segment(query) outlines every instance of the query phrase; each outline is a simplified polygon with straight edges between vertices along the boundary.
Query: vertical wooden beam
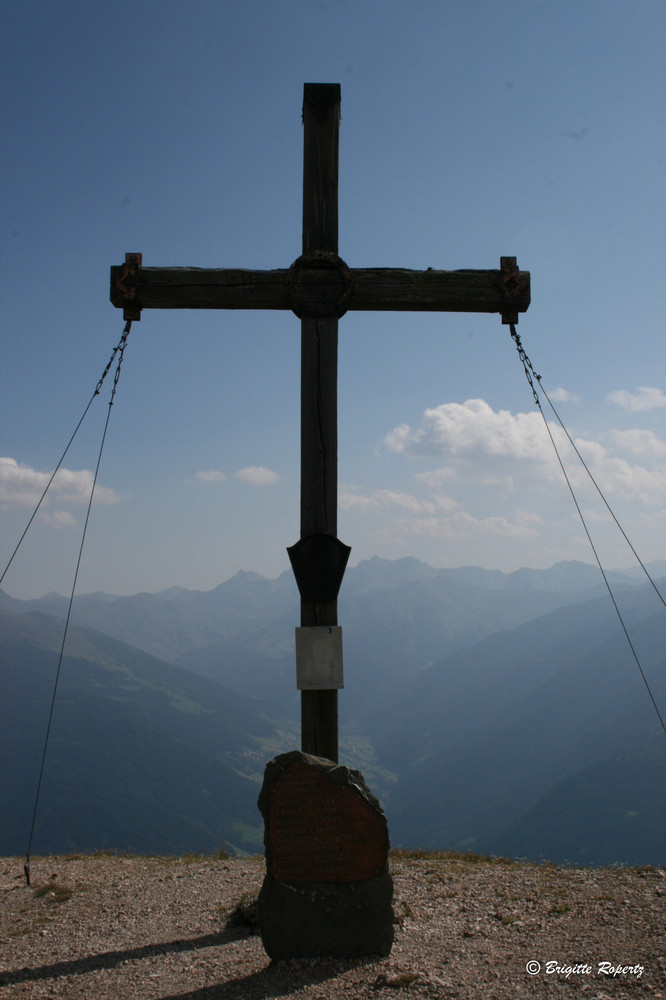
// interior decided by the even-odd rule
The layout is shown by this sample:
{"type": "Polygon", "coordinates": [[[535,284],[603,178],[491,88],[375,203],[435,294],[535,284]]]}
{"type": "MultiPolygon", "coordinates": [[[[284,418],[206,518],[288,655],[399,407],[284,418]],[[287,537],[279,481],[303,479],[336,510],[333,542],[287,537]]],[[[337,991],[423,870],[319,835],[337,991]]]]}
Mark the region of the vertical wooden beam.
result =
{"type": "Polygon", "coordinates": [[[303,317],[301,321],[301,506],[300,525],[301,537],[323,533],[337,537],[337,319],[303,317]]]}
{"type": "Polygon", "coordinates": [[[338,166],[341,90],[339,84],[305,84],[303,112],[304,138],[303,205],[303,254],[313,251],[326,251],[338,254],[338,166]]]}
{"type": "MultiPolygon", "coordinates": [[[[337,317],[301,317],[301,538],[321,533],[337,536],[337,317]]],[[[338,162],[340,107],[340,84],[305,84],[304,91],[303,255],[318,251],[338,253],[338,162]]],[[[337,690],[309,691],[301,691],[301,745],[304,752],[338,762],[338,719],[337,690]]],[[[301,599],[301,626],[337,625],[337,600],[318,601],[301,599]]]]}

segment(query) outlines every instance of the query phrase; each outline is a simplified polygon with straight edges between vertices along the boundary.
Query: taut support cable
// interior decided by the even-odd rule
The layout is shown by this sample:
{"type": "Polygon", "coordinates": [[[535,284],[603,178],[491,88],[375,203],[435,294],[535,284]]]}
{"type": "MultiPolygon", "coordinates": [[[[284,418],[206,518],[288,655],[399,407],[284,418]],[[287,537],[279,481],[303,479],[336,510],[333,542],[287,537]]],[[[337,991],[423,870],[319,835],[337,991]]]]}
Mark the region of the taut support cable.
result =
{"type": "Polygon", "coordinates": [[[589,469],[572,440],[547,394],[541,385],[541,376],[536,373],[529,358],[525,352],[514,324],[510,323],[510,332],[514,341],[536,404],[542,417],[549,437],[572,498],[621,626],[662,728],[666,736],[666,725],[658,707],[623,619],[585,520],[551,431],[542,409],[535,382],[539,385],[564,432],[603,501],[653,587],[662,604],[666,605],[664,599],[615,516],[589,469]]]}
{"type": "MultiPolygon", "coordinates": [[[[54,711],[56,695],[62,666],[67,636],[76,588],[93,500],[113,404],[119,379],[126,344],[132,321],[128,320],[121,340],[115,349],[109,362],[97,386],[93,397],[98,394],[116,355],[119,355],[105,423],[90,494],[74,576],[65,623],[50,708],[40,768],[24,869],[27,886],[30,887],[30,859],[38,806],[44,771],[49,738],[54,711]]],[[[54,473],[49,483],[53,481],[54,473]]],[[[90,402],[83,415],[89,408],[90,402]]],[[[44,498],[45,492],[40,501],[44,498]]]]}
{"type": "Polygon", "coordinates": [[[0,578],[1,584],[30,528],[52,484],[54,479],[62,464],[94,400],[99,393],[109,371],[118,352],[123,351],[131,328],[132,320],[127,321],[121,340],[115,347],[103,373],[85,409],[40,498],[0,578]]]}
{"type": "Polygon", "coordinates": [[[553,413],[582,465],[615,523],[662,604],[666,607],[666,601],[618,520],[580,452],[555,408],[546,391],[541,384],[541,376],[536,373],[529,358],[525,352],[514,325],[510,324],[511,335],[515,342],[517,351],[522,361],[526,377],[531,388],[535,402],[540,411],[547,427],[534,382],[536,380],[553,413]]]}

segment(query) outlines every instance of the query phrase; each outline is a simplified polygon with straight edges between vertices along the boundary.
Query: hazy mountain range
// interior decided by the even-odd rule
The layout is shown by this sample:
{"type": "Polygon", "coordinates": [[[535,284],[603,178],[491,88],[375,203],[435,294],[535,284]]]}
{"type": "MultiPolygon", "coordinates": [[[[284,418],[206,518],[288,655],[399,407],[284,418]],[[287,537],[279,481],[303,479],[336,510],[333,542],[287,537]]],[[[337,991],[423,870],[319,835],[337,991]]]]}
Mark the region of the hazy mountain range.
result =
{"type": "MultiPolygon", "coordinates": [[[[345,689],[340,694],[341,762],[360,768],[384,804],[394,845],[452,848],[587,864],[666,864],[666,737],[597,568],[567,561],[544,571],[524,569],[508,574],[474,568],[439,571],[414,559],[388,561],[374,558],[346,571],[339,602],[345,654],[345,689]]],[[[208,593],[180,589],[128,597],[91,594],[76,599],[57,697],[33,844],[34,852],[121,848],[154,854],[225,847],[260,852],[263,832],[256,802],[265,762],[275,754],[299,746],[299,696],[295,687],[294,626],[298,624],[299,595],[290,570],[274,581],[243,571],[208,593]]],[[[0,749],[2,753],[0,853],[25,853],[67,602],[55,593],[33,601],[18,601],[0,592],[0,749]]],[[[666,609],[644,577],[618,572],[608,576],[652,695],[666,718],[666,609]]],[[[653,580],[666,572],[666,565],[652,564],[653,580]]]]}

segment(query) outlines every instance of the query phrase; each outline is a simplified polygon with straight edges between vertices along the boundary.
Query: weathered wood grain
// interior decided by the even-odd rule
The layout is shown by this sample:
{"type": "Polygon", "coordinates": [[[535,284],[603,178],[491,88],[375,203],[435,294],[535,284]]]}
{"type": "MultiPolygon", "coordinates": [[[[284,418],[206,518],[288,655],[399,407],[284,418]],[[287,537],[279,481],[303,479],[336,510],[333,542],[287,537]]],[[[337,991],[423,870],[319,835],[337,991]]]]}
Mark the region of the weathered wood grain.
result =
{"type": "MultiPolygon", "coordinates": [[[[338,322],[337,311],[328,316],[301,315],[301,502],[300,537],[321,533],[337,537],[337,408],[338,322]]],[[[340,108],[340,86],[305,84],[304,91],[303,255],[319,252],[338,255],[338,163],[340,108]]],[[[338,690],[302,690],[301,695],[301,748],[303,752],[338,762],[338,690]]],[[[318,602],[301,595],[301,625],[337,625],[337,600],[318,602]]],[[[338,299],[337,285],[340,279],[339,271],[316,268],[310,273],[319,280],[326,278],[316,291],[317,301],[330,301],[320,296],[330,294],[332,307],[338,299]],[[326,279],[336,283],[336,289],[325,289],[326,279]]],[[[298,278],[301,283],[308,280],[308,269],[298,268],[298,278]]],[[[293,298],[290,294],[288,308],[292,307],[293,298]]]]}
{"type": "MultiPolygon", "coordinates": [[[[292,309],[293,301],[287,278],[290,269],[265,270],[150,267],[138,267],[133,298],[129,300],[118,285],[122,280],[123,266],[113,266],[111,270],[111,303],[120,309],[130,302],[144,308],[171,309],[292,309]]],[[[347,305],[348,310],[373,311],[458,312],[501,313],[508,307],[500,270],[417,270],[394,268],[351,268],[352,283],[347,305]]],[[[322,301],[336,302],[339,295],[340,277],[337,271],[303,267],[299,272],[299,282],[316,289],[322,301]]],[[[530,305],[530,272],[519,270],[518,277],[521,286],[518,297],[510,302],[518,312],[525,312],[530,305]]]]}

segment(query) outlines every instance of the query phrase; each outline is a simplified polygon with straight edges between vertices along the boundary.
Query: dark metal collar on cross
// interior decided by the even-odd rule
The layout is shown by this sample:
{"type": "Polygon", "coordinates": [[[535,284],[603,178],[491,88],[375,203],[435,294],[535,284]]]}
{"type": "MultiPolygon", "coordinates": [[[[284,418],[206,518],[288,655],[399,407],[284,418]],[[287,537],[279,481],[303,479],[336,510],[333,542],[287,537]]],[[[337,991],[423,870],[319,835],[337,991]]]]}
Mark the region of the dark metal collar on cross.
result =
{"type": "MultiPolygon", "coordinates": [[[[303,113],[304,135],[303,225],[302,255],[288,269],[260,270],[143,267],[141,253],[128,253],[124,265],[111,267],[111,302],[124,310],[124,319],[139,320],[142,308],[259,309],[291,309],[301,320],[301,504],[300,541],[288,550],[301,598],[301,628],[337,626],[337,597],[350,551],[337,537],[337,320],[348,310],[383,310],[500,313],[504,323],[515,323],[530,304],[530,272],[519,271],[514,257],[502,257],[499,270],[422,271],[386,268],[350,269],[338,255],[338,158],[340,111],[340,84],[305,84],[303,113]]],[[[337,688],[319,689],[301,690],[302,751],[338,762],[337,688]]]]}

